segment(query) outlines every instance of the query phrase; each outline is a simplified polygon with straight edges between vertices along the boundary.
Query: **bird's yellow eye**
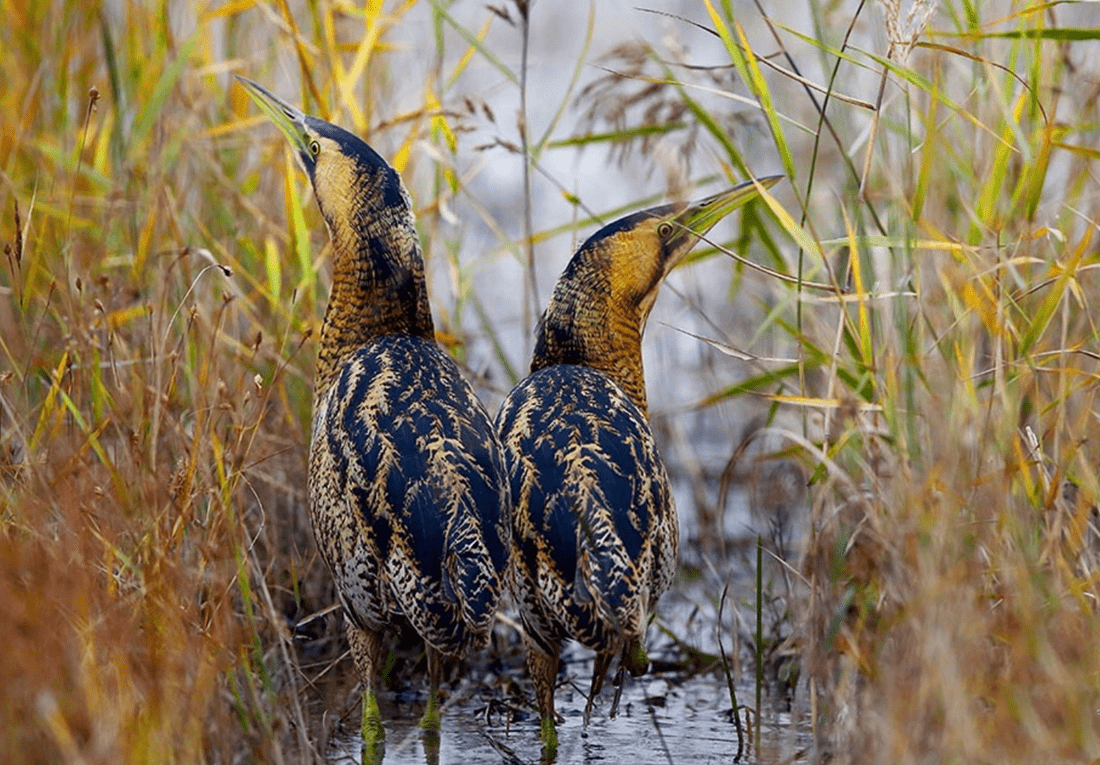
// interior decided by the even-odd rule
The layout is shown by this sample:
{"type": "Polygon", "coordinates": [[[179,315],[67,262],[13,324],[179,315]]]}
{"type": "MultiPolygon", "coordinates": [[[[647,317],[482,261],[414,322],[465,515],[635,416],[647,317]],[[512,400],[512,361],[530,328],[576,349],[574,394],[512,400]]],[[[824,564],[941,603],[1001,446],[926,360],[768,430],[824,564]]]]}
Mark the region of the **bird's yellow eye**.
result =
{"type": "Polygon", "coordinates": [[[320,145],[318,141],[314,140],[310,142],[309,147],[310,151],[313,156],[318,156],[320,152],[320,145]]]}
{"type": "Polygon", "coordinates": [[[669,222],[664,222],[658,225],[657,231],[658,237],[662,239],[667,239],[671,237],[673,233],[673,225],[669,222]]]}

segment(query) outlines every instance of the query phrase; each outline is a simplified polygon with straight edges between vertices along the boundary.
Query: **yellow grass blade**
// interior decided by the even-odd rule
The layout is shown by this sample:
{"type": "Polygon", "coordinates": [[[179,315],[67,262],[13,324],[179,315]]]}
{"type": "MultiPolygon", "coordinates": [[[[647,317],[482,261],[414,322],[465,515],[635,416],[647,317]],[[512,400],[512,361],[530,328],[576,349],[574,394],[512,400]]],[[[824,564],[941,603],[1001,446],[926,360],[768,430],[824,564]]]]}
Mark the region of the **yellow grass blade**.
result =
{"type": "MultiPolygon", "coordinates": [[[[867,368],[874,368],[875,360],[870,317],[867,301],[861,297],[857,300],[857,328],[861,358],[861,363],[867,368]]],[[[845,227],[849,235],[849,241],[850,265],[854,290],[856,295],[861,296],[866,294],[866,281],[863,271],[864,260],[854,238],[854,231],[847,210],[842,206],[845,227]]]]}
{"type": "Polygon", "coordinates": [[[69,353],[64,351],[53,373],[50,386],[43,401],[36,426],[28,443],[28,450],[33,454],[46,432],[47,425],[50,420],[54,420],[62,414],[56,404],[61,391],[61,384],[69,364],[69,353]]]}

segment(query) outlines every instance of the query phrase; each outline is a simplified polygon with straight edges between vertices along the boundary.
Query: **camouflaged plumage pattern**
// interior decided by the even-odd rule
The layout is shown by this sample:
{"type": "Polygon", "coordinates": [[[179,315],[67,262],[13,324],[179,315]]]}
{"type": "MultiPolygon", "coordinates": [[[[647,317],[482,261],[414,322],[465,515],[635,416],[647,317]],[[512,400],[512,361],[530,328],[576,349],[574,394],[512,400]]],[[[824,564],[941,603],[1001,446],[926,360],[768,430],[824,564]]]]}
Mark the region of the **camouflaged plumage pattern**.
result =
{"type": "Polygon", "coordinates": [[[318,545],[333,574],[347,614],[362,627],[382,632],[400,615],[408,619],[423,639],[442,654],[455,656],[486,645],[504,579],[509,547],[508,494],[502,457],[489,417],[452,359],[431,340],[409,336],[381,336],[346,357],[329,386],[316,400],[310,456],[309,485],[311,518],[318,545]]]}
{"type": "Polygon", "coordinates": [[[557,657],[557,645],[571,637],[601,652],[644,637],[649,612],[670,585],[675,572],[678,526],[668,478],[644,414],[619,385],[602,373],[587,367],[562,364],[539,370],[520,383],[508,397],[496,419],[509,472],[513,506],[513,584],[525,630],[545,652],[557,657]]]}

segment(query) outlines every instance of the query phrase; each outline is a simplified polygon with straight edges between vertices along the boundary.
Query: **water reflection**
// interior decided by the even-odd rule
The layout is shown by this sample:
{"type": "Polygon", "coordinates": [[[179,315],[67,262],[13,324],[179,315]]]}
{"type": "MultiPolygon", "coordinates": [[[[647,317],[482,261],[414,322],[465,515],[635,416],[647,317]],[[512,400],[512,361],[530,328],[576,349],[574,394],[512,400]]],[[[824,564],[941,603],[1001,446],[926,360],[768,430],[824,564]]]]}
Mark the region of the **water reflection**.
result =
{"type": "MultiPolygon", "coordinates": [[[[559,689],[557,701],[564,720],[559,726],[559,747],[554,757],[541,749],[537,712],[485,716],[485,701],[476,693],[455,693],[442,708],[442,731],[428,733],[416,727],[422,705],[379,698],[388,732],[385,750],[365,759],[356,731],[348,731],[333,740],[329,761],[346,765],[360,762],[391,765],[460,765],[537,763],[548,765],[639,765],[643,763],[730,763],[737,750],[737,734],[730,716],[729,696],[722,676],[710,673],[689,678],[653,676],[627,681],[617,719],[609,720],[610,694],[602,700],[587,731],[583,729],[584,694],[568,686],[559,689]]],[[[794,761],[809,748],[808,724],[804,713],[784,714],[765,712],[767,753],[760,762],[794,761]]],[[[574,657],[567,670],[579,682],[585,682],[591,664],[574,657]]],[[[738,688],[739,698],[751,699],[752,688],[738,688]]],[[[755,762],[751,756],[742,761],[755,762]]]]}

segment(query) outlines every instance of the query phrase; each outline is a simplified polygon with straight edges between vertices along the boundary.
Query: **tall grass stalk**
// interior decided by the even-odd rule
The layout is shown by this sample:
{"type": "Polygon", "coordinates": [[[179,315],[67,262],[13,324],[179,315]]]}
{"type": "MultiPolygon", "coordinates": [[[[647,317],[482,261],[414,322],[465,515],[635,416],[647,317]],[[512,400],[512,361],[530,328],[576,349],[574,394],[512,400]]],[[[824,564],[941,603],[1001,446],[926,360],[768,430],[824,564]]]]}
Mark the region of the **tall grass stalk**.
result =
{"type": "Polygon", "coordinates": [[[764,684],[763,667],[764,663],[763,616],[763,602],[765,597],[763,583],[763,541],[759,534],[756,541],[755,574],[755,633],[754,637],[755,671],[755,701],[754,718],[756,729],[754,739],[757,759],[760,755],[761,747],[762,704],[764,684]]]}

